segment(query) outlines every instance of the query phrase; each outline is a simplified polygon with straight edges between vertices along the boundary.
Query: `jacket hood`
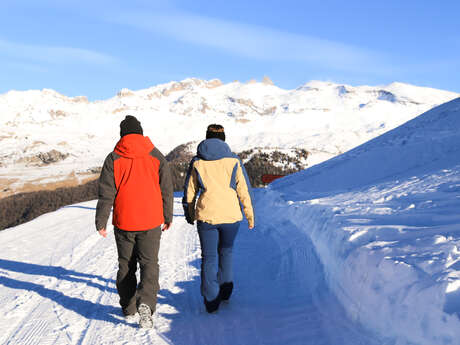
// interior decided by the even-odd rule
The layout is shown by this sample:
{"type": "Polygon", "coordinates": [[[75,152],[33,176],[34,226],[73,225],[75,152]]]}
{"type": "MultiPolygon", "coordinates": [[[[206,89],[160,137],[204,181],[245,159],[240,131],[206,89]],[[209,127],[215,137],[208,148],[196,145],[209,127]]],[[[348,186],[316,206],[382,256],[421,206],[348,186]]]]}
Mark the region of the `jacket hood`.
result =
{"type": "Polygon", "coordinates": [[[139,134],[129,134],[122,137],[118,142],[115,147],[114,152],[125,158],[139,158],[147,156],[154,148],[153,144],[149,138],[139,134]]]}
{"type": "Polygon", "coordinates": [[[212,139],[207,139],[203,141],[198,145],[197,152],[198,157],[202,159],[211,161],[230,157],[237,157],[231,150],[229,146],[224,141],[214,138],[210,138],[212,139]]]}

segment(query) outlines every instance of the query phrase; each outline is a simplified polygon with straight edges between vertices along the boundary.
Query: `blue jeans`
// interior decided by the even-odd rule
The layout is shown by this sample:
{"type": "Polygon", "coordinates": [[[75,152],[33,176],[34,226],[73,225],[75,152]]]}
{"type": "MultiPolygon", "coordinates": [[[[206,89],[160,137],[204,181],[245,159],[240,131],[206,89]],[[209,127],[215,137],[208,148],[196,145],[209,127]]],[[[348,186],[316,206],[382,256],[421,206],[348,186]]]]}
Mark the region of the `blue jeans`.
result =
{"type": "Polygon", "coordinates": [[[201,246],[202,255],[201,274],[201,294],[208,301],[214,300],[219,294],[220,285],[224,283],[233,281],[232,262],[232,251],[235,238],[238,232],[240,222],[213,225],[202,221],[198,221],[197,225],[201,246]]]}

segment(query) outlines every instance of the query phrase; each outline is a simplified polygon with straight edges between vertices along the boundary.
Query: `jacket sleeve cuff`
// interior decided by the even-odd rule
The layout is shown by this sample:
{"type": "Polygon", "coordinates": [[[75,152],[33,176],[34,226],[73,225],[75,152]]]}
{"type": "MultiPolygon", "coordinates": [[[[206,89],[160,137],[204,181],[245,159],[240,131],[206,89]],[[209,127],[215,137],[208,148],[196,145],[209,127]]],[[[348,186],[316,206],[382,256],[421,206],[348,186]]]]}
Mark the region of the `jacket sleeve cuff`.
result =
{"type": "Polygon", "coordinates": [[[102,229],[107,227],[107,225],[99,224],[96,222],[95,227],[96,227],[96,231],[100,231],[102,229]]]}

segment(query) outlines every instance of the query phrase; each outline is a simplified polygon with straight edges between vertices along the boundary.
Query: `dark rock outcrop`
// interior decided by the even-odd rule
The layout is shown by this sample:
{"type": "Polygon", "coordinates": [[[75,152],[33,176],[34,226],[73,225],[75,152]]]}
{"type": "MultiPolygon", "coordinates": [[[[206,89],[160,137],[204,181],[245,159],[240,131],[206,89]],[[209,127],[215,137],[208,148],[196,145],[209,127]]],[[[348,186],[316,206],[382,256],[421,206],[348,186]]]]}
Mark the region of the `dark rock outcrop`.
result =
{"type": "MultiPolygon", "coordinates": [[[[270,149],[256,148],[237,153],[243,162],[248,174],[252,187],[260,187],[265,186],[261,179],[263,174],[287,175],[305,169],[307,166],[306,161],[309,153],[304,149],[291,149],[289,154],[276,149],[270,149]]],[[[195,153],[191,148],[197,143],[190,142],[178,146],[169,153],[166,158],[169,162],[175,191],[182,191],[185,182],[188,166],[195,153]]]]}

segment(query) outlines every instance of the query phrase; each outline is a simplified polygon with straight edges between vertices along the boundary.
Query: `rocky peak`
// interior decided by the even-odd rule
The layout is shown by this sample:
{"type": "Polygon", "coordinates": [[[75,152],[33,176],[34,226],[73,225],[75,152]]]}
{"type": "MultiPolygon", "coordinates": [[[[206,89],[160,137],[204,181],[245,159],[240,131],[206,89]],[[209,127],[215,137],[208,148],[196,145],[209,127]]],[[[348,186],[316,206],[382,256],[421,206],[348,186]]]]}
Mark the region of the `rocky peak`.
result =
{"type": "Polygon", "coordinates": [[[264,76],[262,82],[263,84],[270,85],[274,85],[273,81],[267,76],[264,76]]]}
{"type": "Polygon", "coordinates": [[[194,157],[197,144],[197,142],[188,142],[186,143],[178,146],[168,153],[165,157],[167,161],[177,163],[189,163],[192,158],[194,157]]]}
{"type": "Polygon", "coordinates": [[[121,98],[123,97],[127,97],[132,96],[134,95],[133,91],[130,90],[126,88],[124,88],[120,90],[117,94],[117,96],[121,98]]]}

